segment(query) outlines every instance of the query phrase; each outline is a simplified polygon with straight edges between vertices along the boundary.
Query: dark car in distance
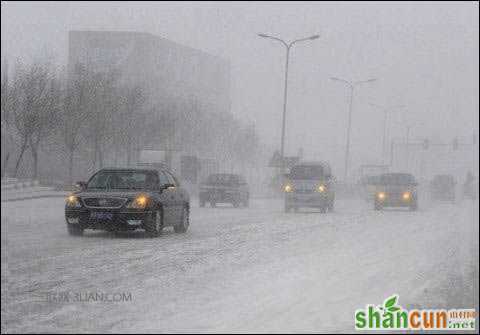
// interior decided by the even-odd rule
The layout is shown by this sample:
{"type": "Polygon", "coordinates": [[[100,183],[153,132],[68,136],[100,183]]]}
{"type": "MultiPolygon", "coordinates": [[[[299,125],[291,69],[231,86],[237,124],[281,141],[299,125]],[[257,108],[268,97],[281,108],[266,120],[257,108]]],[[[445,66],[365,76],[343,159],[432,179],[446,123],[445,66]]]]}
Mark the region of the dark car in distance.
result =
{"type": "Polygon", "coordinates": [[[97,172],[86,182],[78,182],[77,186],[81,189],[67,197],[65,207],[65,215],[68,232],[72,235],[81,235],[85,229],[95,229],[111,231],[129,231],[143,228],[148,236],[154,237],[159,235],[164,227],[173,226],[176,233],[185,233],[189,226],[189,195],[181,186],[176,177],[168,169],[140,168],[114,168],[112,169],[103,169],[97,172]]]}
{"type": "Polygon", "coordinates": [[[199,203],[200,207],[204,207],[206,203],[210,203],[211,207],[215,207],[217,203],[229,203],[236,207],[242,205],[245,207],[249,207],[249,188],[247,183],[243,177],[237,174],[218,173],[209,175],[205,181],[200,184],[199,193],[199,203]]]}
{"type": "Polygon", "coordinates": [[[285,175],[287,179],[284,188],[285,198],[284,211],[288,212],[293,209],[295,211],[302,207],[315,208],[319,208],[322,213],[329,211],[333,211],[335,199],[335,185],[329,164],[322,162],[305,162],[295,165],[290,169],[290,173],[285,175]]]}
{"type": "Polygon", "coordinates": [[[430,184],[430,190],[431,198],[435,200],[444,200],[454,202],[455,200],[455,191],[456,183],[454,177],[451,175],[435,175],[430,184]]]}
{"type": "Polygon", "coordinates": [[[387,173],[379,176],[377,182],[374,203],[374,210],[381,210],[385,207],[406,207],[413,211],[413,210],[417,210],[418,206],[417,189],[417,183],[413,175],[406,173],[387,173]]]}

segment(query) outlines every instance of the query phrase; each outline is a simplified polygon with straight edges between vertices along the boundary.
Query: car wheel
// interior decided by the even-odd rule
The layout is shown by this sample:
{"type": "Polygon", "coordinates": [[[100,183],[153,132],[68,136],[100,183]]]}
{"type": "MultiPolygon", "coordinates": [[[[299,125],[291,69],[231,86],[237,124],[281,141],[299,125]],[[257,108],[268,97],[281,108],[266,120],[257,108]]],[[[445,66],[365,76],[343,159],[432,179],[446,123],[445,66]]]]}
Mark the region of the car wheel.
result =
{"type": "Polygon", "coordinates": [[[212,208],[216,207],[216,202],[212,201],[211,200],[210,204],[212,208]]]}
{"type": "Polygon", "coordinates": [[[238,208],[239,206],[239,202],[237,201],[233,201],[235,202],[232,202],[233,207],[238,208]]]}
{"type": "Polygon", "coordinates": [[[189,224],[189,209],[188,205],[185,205],[183,209],[182,217],[182,221],[181,223],[174,226],[174,229],[175,233],[184,233],[188,230],[189,224]]]}
{"type": "Polygon", "coordinates": [[[326,213],[327,211],[327,205],[324,205],[320,207],[320,212],[322,213],[326,213]]]}
{"type": "Polygon", "coordinates": [[[75,236],[79,236],[83,235],[84,228],[83,230],[83,228],[78,226],[78,225],[68,223],[67,226],[67,228],[69,235],[75,236]]]}
{"type": "Polygon", "coordinates": [[[155,211],[155,212],[151,214],[150,218],[147,219],[145,223],[145,231],[148,237],[156,237],[160,235],[162,231],[163,227],[163,210],[160,208],[155,211]]]}

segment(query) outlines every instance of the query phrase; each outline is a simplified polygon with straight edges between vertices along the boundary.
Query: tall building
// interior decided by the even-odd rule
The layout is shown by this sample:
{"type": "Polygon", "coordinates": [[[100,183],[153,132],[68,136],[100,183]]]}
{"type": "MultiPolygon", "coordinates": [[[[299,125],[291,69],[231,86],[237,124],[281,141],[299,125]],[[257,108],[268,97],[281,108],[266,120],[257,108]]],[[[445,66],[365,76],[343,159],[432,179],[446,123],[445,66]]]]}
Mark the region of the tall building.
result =
{"type": "Polygon", "coordinates": [[[69,46],[68,65],[70,75],[78,63],[84,64],[95,71],[100,72],[115,70],[121,74],[122,79],[143,87],[149,95],[152,102],[161,101],[162,97],[193,99],[210,110],[220,112],[230,110],[230,74],[228,61],[219,57],[174,42],[149,33],[135,32],[105,31],[69,31],[69,46]]]}

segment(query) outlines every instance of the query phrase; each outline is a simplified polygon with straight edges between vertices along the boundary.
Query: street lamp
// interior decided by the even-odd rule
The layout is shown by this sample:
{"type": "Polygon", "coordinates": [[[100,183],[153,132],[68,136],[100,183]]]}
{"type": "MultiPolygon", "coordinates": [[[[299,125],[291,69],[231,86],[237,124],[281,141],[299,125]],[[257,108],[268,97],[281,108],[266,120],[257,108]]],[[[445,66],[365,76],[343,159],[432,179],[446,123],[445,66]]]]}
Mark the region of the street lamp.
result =
{"type": "Polygon", "coordinates": [[[346,141],[345,160],[344,179],[346,183],[348,172],[349,157],[350,145],[350,138],[351,126],[352,112],[353,102],[354,88],[361,84],[369,83],[373,82],[377,80],[376,78],[372,78],[367,80],[359,81],[354,82],[343,79],[336,77],[331,77],[331,80],[339,81],[342,82],[348,86],[350,90],[349,109],[347,129],[347,137],[346,141]]]}
{"type": "Polygon", "coordinates": [[[385,162],[386,156],[386,135],[387,121],[388,113],[396,109],[404,108],[406,106],[404,105],[400,105],[392,106],[388,107],[379,105],[372,103],[370,103],[371,106],[376,107],[382,110],[383,110],[384,114],[383,129],[382,151],[382,158],[383,162],[385,162]]]}
{"type": "Polygon", "coordinates": [[[283,112],[282,123],[281,142],[281,146],[280,153],[282,161],[282,172],[284,168],[284,153],[285,131],[286,116],[287,98],[288,76],[289,59],[289,55],[291,47],[295,44],[299,42],[318,39],[321,36],[317,35],[312,35],[312,36],[295,40],[288,43],[281,39],[277,37],[261,33],[259,33],[258,36],[264,38],[272,39],[277,41],[281,43],[286,49],[286,55],[284,83],[284,95],[283,112]]]}

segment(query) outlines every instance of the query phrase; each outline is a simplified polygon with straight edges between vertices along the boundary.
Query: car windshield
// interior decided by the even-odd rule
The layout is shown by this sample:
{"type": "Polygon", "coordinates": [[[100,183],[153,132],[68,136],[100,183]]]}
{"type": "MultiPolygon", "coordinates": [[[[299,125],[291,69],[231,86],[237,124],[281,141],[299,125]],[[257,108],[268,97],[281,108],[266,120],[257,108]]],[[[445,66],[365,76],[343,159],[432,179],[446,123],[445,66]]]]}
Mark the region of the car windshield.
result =
{"type": "Polygon", "coordinates": [[[100,171],[90,179],[87,185],[87,189],[154,189],[158,187],[158,175],[152,171],[100,171]]]}
{"type": "Polygon", "coordinates": [[[434,179],[435,182],[440,183],[453,183],[454,181],[453,177],[451,176],[436,176],[434,179]]]}
{"type": "Polygon", "coordinates": [[[295,166],[291,169],[290,176],[291,179],[321,179],[323,176],[323,167],[319,165],[314,165],[308,166],[306,165],[302,166],[298,165],[300,166],[295,166]]]}
{"type": "Polygon", "coordinates": [[[380,176],[376,176],[377,175],[373,176],[367,176],[365,179],[365,184],[373,185],[378,183],[378,182],[380,178],[380,176]]]}
{"type": "Polygon", "coordinates": [[[223,184],[227,185],[236,184],[238,183],[238,178],[236,175],[226,174],[216,174],[214,175],[210,175],[207,179],[207,184],[223,184]]]}
{"type": "Polygon", "coordinates": [[[415,183],[415,180],[413,176],[409,174],[385,174],[380,176],[380,181],[382,184],[393,185],[411,185],[415,183]]]}

